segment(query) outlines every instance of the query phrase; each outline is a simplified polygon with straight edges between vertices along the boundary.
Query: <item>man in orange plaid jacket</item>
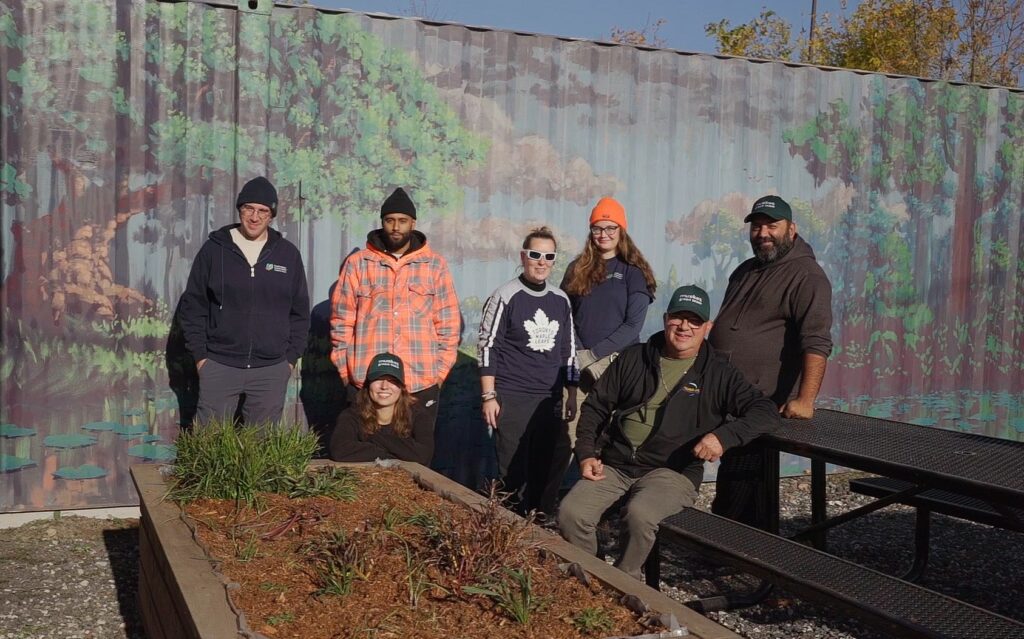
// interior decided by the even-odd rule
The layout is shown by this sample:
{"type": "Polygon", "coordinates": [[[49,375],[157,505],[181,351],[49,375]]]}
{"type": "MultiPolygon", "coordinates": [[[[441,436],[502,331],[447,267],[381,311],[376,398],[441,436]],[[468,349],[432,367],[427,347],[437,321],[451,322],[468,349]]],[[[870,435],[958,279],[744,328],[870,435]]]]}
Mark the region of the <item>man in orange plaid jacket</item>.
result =
{"type": "Polygon", "coordinates": [[[398,187],[381,206],[381,228],[368,233],[366,247],[346,258],[333,294],[331,320],[332,360],[350,391],[361,388],[371,359],[380,352],[394,353],[405,363],[405,385],[417,399],[416,409],[429,411],[431,424],[436,418],[440,386],[454,365],[460,333],[460,311],[452,278],[445,259],[431,250],[423,233],[416,230],[416,208],[406,192],[398,187]]]}

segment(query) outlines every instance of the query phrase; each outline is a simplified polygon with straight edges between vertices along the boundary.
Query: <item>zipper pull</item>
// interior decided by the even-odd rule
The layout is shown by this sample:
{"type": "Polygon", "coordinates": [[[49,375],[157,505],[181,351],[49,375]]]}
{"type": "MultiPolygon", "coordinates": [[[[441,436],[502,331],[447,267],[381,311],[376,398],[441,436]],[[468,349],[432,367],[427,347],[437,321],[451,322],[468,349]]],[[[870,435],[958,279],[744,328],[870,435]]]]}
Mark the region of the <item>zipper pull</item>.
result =
{"type": "Polygon", "coordinates": [[[251,278],[254,278],[254,270],[255,272],[254,266],[251,266],[250,269],[250,274],[251,278]]]}

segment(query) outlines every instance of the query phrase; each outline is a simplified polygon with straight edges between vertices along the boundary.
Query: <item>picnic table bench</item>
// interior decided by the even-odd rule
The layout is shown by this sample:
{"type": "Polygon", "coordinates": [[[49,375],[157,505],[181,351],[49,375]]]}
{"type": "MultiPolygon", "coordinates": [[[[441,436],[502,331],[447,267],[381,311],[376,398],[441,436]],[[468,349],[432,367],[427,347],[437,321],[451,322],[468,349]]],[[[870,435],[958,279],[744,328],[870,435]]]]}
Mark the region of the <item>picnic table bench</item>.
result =
{"type": "MultiPolygon", "coordinates": [[[[765,491],[761,498],[772,517],[766,532],[695,509],[687,509],[663,521],[658,534],[659,543],[678,543],[728,565],[735,566],[764,580],[759,596],[775,584],[811,601],[833,605],[882,630],[903,636],[993,639],[997,638],[1024,639],[1024,623],[946,596],[900,578],[872,570],[824,552],[827,529],[894,503],[909,503],[924,511],[938,510],[937,496],[974,499],[987,506],[987,519],[1019,531],[1018,506],[1024,503],[1024,443],[819,409],[810,421],[785,420],[780,430],[761,439],[766,449],[765,491]],[[784,451],[812,458],[812,524],[789,539],[778,536],[779,454],[784,451]],[[865,482],[858,489],[881,491],[879,500],[828,519],[825,498],[825,463],[833,463],[878,474],[906,485],[865,482]],[[815,548],[797,541],[809,541],[815,548]]],[[[692,607],[708,610],[722,607],[722,602],[743,601],[743,596],[693,602],[692,607]]],[[[649,582],[658,578],[657,555],[653,553],[647,568],[649,582]]],[[[972,514],[962,503],[954,510],[962,515],[972,514]]]]}

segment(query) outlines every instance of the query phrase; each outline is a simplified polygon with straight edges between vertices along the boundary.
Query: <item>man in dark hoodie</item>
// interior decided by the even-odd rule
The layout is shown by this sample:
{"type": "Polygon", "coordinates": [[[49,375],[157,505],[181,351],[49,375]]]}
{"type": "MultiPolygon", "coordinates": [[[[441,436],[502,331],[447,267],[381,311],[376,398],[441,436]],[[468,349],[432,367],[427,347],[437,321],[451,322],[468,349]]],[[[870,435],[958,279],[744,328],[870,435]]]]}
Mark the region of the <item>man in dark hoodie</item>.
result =
{"type": "Polygon", "coordinates": [[[674,291],[663,319],[665,328],[645,342],[625,349],[599,380],[581,407],[575,450],[582,476],[562,502],[557,517],[562,537],[591,553],[597,553],[596,526],[603,513],[625,494],[629,493],[624,520],[625,549],[616,566],[639,580],[643,564],[653,545],[659,521],[693,504],[702,481],[704,461],[715,461],[727,450],[744,444],[779,425],[778,412],[769,400],[728,363],[717,357],[705,338],[711,327],[708,294],[697,286],[683,286],[674,291]]]}
{"type": "Polygon", "coordinates": [[[380,210],[382,228],[369,232],[365,248],[349,256],[343,266],[331,300],[331,320],[332,360],[353,398],[355,389],[361,388],[372,358],[378,353],[391,352],[405,363],[405,385],[417,400],[416,411],[429,411],[429,423],[433,426],[438,408],[439,389],[455,363],[460,329],[460,313],[453,281],[445,259],[431,250],[423,233],[415,230],[418,211],[403,188],[397,188],[383,203],[380,210]]]}
{"type": "MultiPolygon", "coordinates": [[[[811,419],[831,348],[831,284],[816,260],[812,249],[798,234],[790,205],[779,196],[769,195],[756,200],[744,222],[750,224],[750,240],[755,256],[740,264],[730,277],[721,309],[709,338],[710,343],[747,377],[749,381],[771,399],[785,418],[811,419]]],[[[761,452],[747,448],[735,449],[722,458],[712,512],[755,526],[765,526],[767,513],[758,512],[756,496],[762,467],[761,452]]]]}
{"type": "Polygon", "coordinates": [[[310,312],[307,284],[302,259],[297,248],[268,225],[276,215],[278,202],[276,189],[265,177],[257,177],[244,185],[235,202],[240,221],[212,232],[194,261],[180,305],[180,320],[188,349],[196,362],[200,383],[197,421],[203,425],[214,419],[232,419],[243,394],[242,414],[246,424],[262,424],[281,420],[288,378],[306,345],[310,312]]]}

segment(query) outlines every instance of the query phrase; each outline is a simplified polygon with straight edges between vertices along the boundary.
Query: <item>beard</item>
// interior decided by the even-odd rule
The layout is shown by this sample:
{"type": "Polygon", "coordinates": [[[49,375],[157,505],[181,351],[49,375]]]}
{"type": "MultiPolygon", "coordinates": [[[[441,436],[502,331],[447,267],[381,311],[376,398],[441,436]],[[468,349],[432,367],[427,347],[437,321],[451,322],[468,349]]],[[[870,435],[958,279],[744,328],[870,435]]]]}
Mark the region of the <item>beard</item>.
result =
{"type": "Polygon", "coordinates": [[[411,232],[409,233],[402,234],[400,238],[396,240],[388,233],[383,234],[383,242],[387,251],[392,252],[401,249],[409,243],[411,236],[411,232]]]}
{"type": "Polygon", "coordinates": [[[794,239],[785,234],[780,237],[774,238],[770,245],[764,244],[752,239],[751,244],[755,257],[760,264],[769,264],[778,260],[785,256],[794,247],[794,239]]]}

